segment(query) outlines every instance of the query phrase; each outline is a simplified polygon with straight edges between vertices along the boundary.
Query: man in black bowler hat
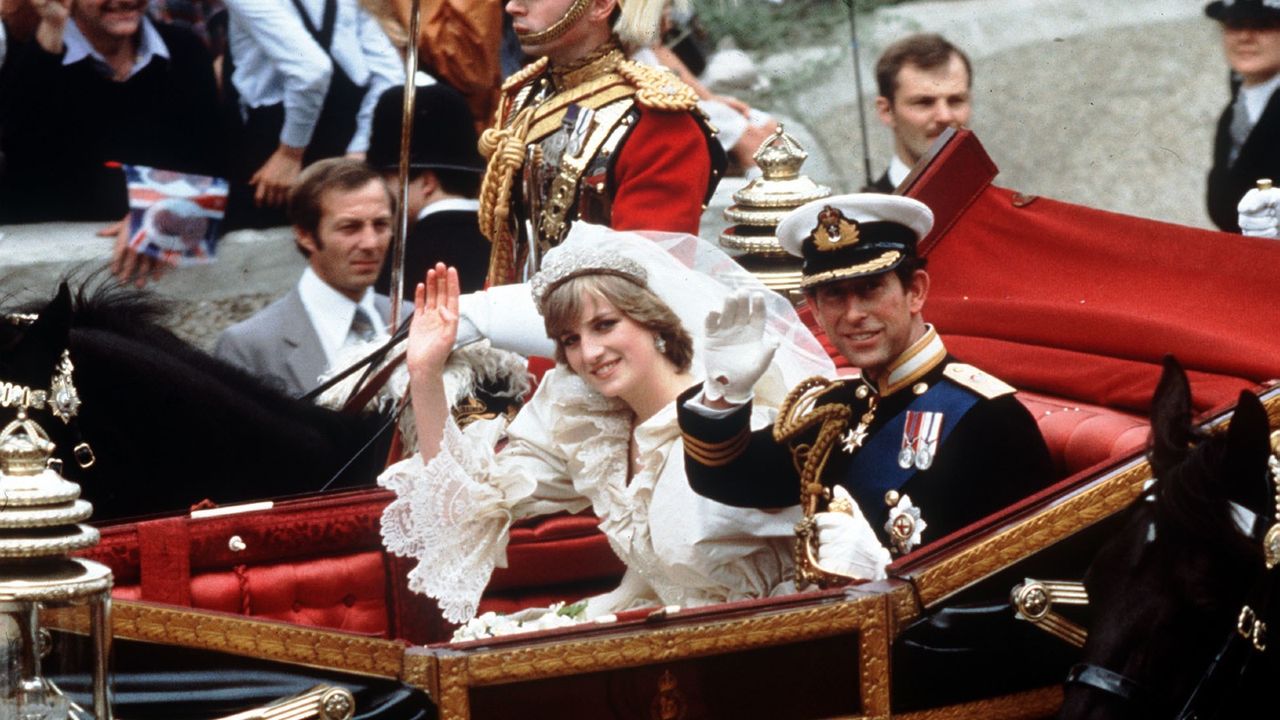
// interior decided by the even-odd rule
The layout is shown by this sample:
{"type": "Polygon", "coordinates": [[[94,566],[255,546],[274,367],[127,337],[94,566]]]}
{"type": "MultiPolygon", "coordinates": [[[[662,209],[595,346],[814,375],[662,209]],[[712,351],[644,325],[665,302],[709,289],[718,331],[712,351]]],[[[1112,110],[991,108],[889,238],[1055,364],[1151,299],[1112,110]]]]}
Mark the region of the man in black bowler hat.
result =
{"type": "Polygon", "coordinates": [[[1207,183],[1207,205],[1211,219],[1218,228],[1230,232],[1239,232],[1237,206],[1244,194],[1263,178],[1277,179],[1280,174],[1280,102],[1274,89],[1280,85],[1280,0],[1217,0],[1206,5],[1205,14],[1221,23],[1225,55],[1232,72],[1232,100],[1223,111],[1216,129],[1212,164],[1207,183]]]}
{"type": "MultiPolygon", "coordinates": [[[[439,262],[457,268],[463,292],[482,290],[489,263],[489,241],[480,233],[477,215],[480,182],[484,166],[477,149],[477,135],[463,95],[447,85],[438,83],[417,88],[410,154],[409,197],[406,210],[411,222],[405,245],[404,298],[411,301],[415,285],[425,277],[426,270],[439,262]]],[[[404,93],[401,87],[386,90],[375,108],[367,161],[399,193],[398,175],[404,93]]],[[[389,255],[374,287],[379,293],[390,293],[391,259],[389,255]]]]}
{"type": "Polygon", "coordinates": [[[687,392],[678,405],[690,485],[700,494],[734,506],[777,507],[792,505],[823,486],[846,490],[853,500],[834,501],[817,518],[820,563],[859,569],[855,576],[876,577],[875,566],[868,568],[867,536],[872,532],[898,555],[962,528],[1046,486],[1053,477],[1051,459],[1034,419],[1014,396],[1015,388],[949,355],[939,334],[922,317],[930,280],[915,246],[932,228],[930,208],[911,198],[877,194],[855,194],[816,200],[793,211],[777,227],[783,248],[804,259],[802,287],[820,325],[861,376],[842,380],[810,379],[805,392],[792,392],[771,429],[749,432],[751,387],[772,353],[751,331],[753,311],[726,312],[708,322],[704,383],[687,392]],[[843,545],[853,556],[834,551],[843,545]]]}

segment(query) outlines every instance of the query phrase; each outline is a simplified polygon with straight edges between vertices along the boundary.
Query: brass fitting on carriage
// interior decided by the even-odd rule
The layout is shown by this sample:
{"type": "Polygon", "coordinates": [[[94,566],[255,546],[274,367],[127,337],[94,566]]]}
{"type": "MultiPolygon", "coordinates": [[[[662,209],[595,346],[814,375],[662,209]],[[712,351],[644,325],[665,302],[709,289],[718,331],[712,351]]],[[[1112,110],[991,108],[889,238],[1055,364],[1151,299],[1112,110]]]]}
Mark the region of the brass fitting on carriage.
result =
{"type": "Polygon", "coordinates": [[[1069,605],[1082,606],[1088,604],[1088,595],[1082,582],[1038,580],[1027,578],[1011,590],[1010,601],[1015,610],[1015,617],[1030,622],[1037,627],[1078,648],[1084,646],[1088,634],[1085,628],[1053,610],[1055,605],[1069,605]]]}

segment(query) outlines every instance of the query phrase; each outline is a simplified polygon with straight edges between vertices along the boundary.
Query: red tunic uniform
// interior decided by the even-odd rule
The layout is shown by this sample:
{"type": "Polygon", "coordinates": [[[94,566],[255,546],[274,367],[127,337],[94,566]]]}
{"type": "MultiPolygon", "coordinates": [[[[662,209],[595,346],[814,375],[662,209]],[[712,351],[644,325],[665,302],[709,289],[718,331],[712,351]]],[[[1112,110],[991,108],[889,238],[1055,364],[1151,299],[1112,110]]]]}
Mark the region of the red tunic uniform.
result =
{"type": "Polygon", "coordinates": [[[610,42],[577,67],[551,70],[542,60],[507,80],[497,115],[498,126],[484,133],[480,148],[490,159],[481,193],[481,229],[493,244],[489,277],[490,285],[518,281],[537,268],[541,254],[562,240],[573,220],[580,219],[622,230],[655,230],[696,234],[703,208],[723,170],[724,155],[698,110],[694,92],[670,74],[629,60],[610,42]]]}

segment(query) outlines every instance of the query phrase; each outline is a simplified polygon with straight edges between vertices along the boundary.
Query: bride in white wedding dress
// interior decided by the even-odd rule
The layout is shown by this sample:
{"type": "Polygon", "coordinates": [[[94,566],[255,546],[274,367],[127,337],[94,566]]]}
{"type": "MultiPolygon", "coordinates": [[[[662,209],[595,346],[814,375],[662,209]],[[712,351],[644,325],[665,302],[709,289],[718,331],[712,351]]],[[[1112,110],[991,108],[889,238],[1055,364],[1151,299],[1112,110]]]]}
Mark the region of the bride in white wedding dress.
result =
{"type": "Polygon", "coordinates": [[[446,620],[462,623],[473,616],[494,568],[503,565],[511,522],[529,516],[590,509],[601,519],[600,528],[628,569],[619,588],[587,601],[588,618],[650,604],[692,606],[792,592],[794,526],[801,516],[797,507],[774,511],[732,508],[698,496],[688,486],[675,407],[678,395],[701,382],[705,340],[700,333],[708,313],[736,300],[780,350],[764,349],[754,361],[771,365],[755,389],[753,428],[767,425],[787,389],[805,376],[831,373],[831,363],[782,297],[772,294],[729,259],[692,236],[647,237],[578,223],[562,245],[549,251],[527,297],[535,304],[555,345],[557,366],[545,375],[533,396],[509,424],[502,418],[476,421],[460,431],[448,411],[441,374],[458,332],[458,285],[455,271],[437,265],[417,289],[407,357],[419,452],[387,469],[378,481],[399,496],[383,513],[383,536],[389,551],[420,560],[410,575],[410,587],[438,599],[446,620]]]}

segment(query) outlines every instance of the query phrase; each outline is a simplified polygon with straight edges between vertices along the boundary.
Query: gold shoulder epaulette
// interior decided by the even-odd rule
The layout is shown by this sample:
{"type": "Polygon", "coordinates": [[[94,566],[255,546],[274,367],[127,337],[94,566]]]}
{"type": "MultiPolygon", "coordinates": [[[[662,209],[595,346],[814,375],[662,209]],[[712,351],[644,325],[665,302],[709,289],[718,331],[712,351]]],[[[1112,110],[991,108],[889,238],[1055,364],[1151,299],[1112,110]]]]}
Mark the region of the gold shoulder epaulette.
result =
{"type": "Polygon", "coordinates": [[[514,73],[505,80],[501,87],[501,93],[506,94],[513,92],[533,78],[541,74],[546,70],[549,60],[545,57],[541,57],[514,73]]]}
{"type": "Polygon", "coordinates": [[[988,373],[973,366],[962,363],[949,363],[943,370],[944,376],[956,383],[971,390],[987,399],[991,399],[1016,392],[1016,388],[988,373]]]}
{"type": "Polygon", "coordinates": [[[698,97],[692,88],[681,80],[672,72],[631,60],[624,60],[618,67],[618,72],[637,88],[636,99],[644,107],[664,111],[690,111],[697,107],[698,97]]]}

